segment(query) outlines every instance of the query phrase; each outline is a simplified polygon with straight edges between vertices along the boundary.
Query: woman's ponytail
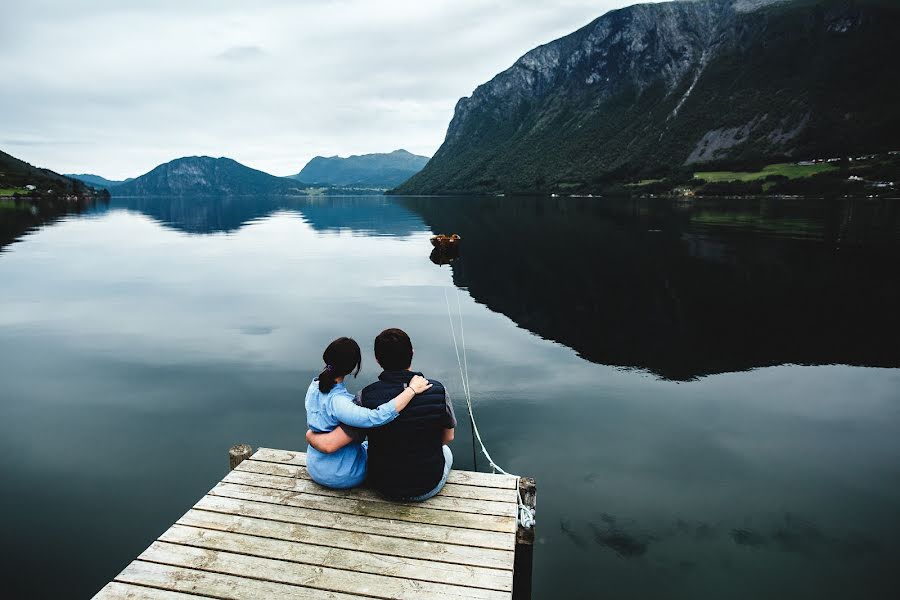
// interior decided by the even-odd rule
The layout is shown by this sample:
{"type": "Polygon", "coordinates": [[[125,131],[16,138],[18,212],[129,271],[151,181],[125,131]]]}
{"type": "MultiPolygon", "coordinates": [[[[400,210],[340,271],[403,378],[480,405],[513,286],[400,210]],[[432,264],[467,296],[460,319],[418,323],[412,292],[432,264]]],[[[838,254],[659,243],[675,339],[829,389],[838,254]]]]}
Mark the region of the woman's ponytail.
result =
{"type": "Polygon", "coordinates": [[[325,395],[330,392],[336,384],[336,379],[348,375],[355,370],[354,376],[358,375],[361,368],[361,351],[359,346],[352,338],[342,337],[330,343],[323,353],[323,360],[327,365],[318,377],[319,391],[325,395]]]}
{"type": "Polygon", "coordinates": [[[325,369],[318,375],[318,386],[321,393],[325,394],[329,393],[336,383],[333,365],[326,365],[325,369]]]}

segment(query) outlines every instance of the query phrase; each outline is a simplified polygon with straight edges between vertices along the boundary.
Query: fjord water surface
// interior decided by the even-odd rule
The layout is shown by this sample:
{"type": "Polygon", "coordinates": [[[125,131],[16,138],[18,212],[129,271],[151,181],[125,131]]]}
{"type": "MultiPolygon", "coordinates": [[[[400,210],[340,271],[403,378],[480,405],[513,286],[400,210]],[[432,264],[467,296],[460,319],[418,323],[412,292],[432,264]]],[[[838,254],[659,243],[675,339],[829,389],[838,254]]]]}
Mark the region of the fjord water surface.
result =
{"type": "MultiPolygon", "coordinates": [[[[364,347],[363,372],[348,384],[355,391],[377,375],[370,342],[386,326],[404,327],[416,344],[415,367],[446,384],[465,415],[444,295],[461,304],[478,426],[498,463],[538,480],[538,536],[534,571],[536,598],[886,598],[896,589],[900,504],[900,213],[892,200],[658,200],[344,197],[307,199],[259,198],[118,199],[85,215],[66,217],[29,232],[0,251],[0,430],[4,597],[89,598],[212,486],[226,471],[225,451],[232,443],[303,449],[303,390],[319,369],[321,350],[336,335],[353,335],[364,347]],[[429,260],[432,233],[461,233],[462,256],[443,267],[429,260]]],[[[457,468],[485,470],[485,460],[473,457],[469,425],[462,417],[454,448],[457,468]]]]}

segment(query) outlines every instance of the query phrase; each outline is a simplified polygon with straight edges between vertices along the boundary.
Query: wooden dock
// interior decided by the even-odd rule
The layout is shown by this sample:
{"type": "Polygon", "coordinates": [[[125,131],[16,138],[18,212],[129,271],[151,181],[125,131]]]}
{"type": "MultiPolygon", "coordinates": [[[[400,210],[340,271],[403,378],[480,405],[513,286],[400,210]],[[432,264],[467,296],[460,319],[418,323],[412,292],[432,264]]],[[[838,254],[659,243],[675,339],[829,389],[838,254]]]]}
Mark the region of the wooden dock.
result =
{"type": "Polygon", "coordinates": [[[261,448],[246,460],[232,460],[232,471],[96,595],[94,600],[195,600],[208,597],[223,600],[301,599],[305,600],[371,598],[419,600],[504,599],[530,597],[533,529],[525,530],[517,525],[518,487],[522,481],[526,504],[534,504],[533,480],[475,472],[453,470],[443,491],[424,503],[388,502],[369,489],[333,490],[315,484],[307,474],[305,453],[261,448]]]}

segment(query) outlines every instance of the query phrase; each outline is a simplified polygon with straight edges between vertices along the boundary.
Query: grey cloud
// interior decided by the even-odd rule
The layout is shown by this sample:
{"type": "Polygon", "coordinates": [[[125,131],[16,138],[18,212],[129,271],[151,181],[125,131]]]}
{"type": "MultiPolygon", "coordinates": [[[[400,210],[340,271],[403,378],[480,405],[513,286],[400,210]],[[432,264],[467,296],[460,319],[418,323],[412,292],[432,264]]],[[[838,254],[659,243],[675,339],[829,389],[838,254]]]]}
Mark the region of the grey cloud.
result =
{"type": "Polygon", "coordinates": [[[25,138],[5,137],[0,139],[0,148],[7,147],[26,147],[54,145],[60,144],[71,145],[83,144],[84,142],[72,139],[68,140],[64,139],[47,139],[25,138]]]}
{"type": "Polygon", "coordinates": [[[229,48],[217,55],[217,58],[234,61],[239,61],[257,58],[265,55],[265,51],[259,46],[234,46],[229,48]]]}

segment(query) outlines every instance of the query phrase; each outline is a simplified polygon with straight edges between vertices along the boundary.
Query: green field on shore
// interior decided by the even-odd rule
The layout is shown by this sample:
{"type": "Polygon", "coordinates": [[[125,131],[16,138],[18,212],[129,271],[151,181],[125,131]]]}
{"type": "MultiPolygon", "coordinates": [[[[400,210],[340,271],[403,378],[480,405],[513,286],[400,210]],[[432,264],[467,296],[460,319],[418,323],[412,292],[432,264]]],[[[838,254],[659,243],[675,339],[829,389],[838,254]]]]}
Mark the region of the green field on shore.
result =
{"type": "Polygon", "coordinates": [[[714,182],[751,181],[762,180],[770,176],[782,176],[792,179],[804,178],[838,169],[834,163],[827,163],[806,164],[802,165],[793,163],[779,163],[766,166],[762,170],[754,172],[726,171],[720,171],[698,172],[694,173],[694,178],[708,182],[714,182]]]}

